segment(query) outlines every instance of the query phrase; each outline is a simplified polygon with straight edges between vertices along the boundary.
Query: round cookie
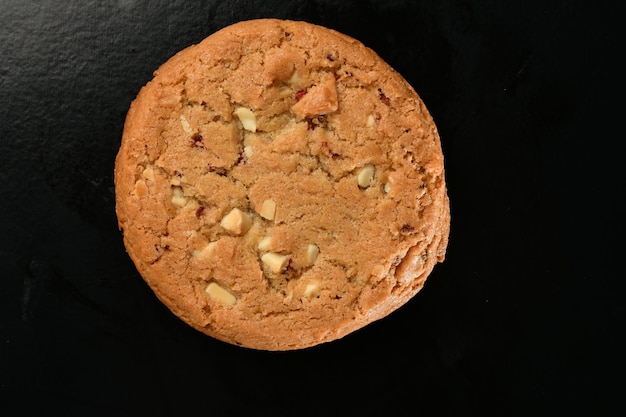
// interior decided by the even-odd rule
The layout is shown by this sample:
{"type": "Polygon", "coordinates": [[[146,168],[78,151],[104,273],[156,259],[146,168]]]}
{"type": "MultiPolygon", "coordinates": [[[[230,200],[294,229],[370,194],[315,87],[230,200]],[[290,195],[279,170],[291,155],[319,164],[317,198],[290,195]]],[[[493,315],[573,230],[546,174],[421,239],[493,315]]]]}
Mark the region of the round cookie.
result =
{"type": "Polygon", "coordinates": [[[127,252],[154,293],[174,314],[194,328],[222,341],[254,349],[273,350],[299,349],[338,339],[398,309],[419,291],[436,263],[443,261],[448,239],[450,219],[440,139],[431,115],[413,88],[375,53],[356,40],[332,30],[303,22],[263,19],[236,23],[179,52],[156,71],[153,78],[139,93],[129,109],[115,166],[116,209],[127,252]]]}

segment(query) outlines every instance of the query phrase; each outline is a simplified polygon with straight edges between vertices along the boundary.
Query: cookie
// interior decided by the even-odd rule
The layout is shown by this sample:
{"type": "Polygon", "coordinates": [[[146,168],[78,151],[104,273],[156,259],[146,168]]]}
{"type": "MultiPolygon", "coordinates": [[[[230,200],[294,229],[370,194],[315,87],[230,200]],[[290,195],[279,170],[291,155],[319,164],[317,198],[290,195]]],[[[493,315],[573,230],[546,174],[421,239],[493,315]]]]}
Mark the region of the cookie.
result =
{"type": "Polygon", "coordinates": [[[440,136],[430,114],[415,90],[374,52],[356,40],[333,30],[304,22],[262,19],[236,23],[179,52],[159,68],[130,105],[115,166],[116,211],[126,250],[149,287],[171,311],[190,326],[224,342],[259,350],[294,350],[335,340],[386,316],[406,303],[421,289],[435,265],[445,258],[450,220],[440,136]]]}

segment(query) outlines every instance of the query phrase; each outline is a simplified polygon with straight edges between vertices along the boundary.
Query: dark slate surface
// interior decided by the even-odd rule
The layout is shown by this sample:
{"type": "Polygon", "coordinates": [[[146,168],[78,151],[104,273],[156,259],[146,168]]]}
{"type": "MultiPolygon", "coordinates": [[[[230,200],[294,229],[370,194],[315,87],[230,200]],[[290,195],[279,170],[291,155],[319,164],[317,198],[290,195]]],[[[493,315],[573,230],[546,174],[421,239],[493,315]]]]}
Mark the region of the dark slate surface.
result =
{"type": "Polygon", "coordinates": [[[549,416],[580,412],[603,416],[608,410],[623,411],[624,333],[623,202],[625,187],[621,149],[623,116],[622,20],[617,1],[582,2],[434,0],[426,1],[146,1],[61,1],[0,0],[0,415],[121,416],[230,415],[312,416],[329,415],[380,416],[549,416]],[[260,17],[294,18],[331,27],[363,41],[403,74],[422,96],[439,126],[444,149],[453,220],[447,261],[436,268],[423,291],[398,312],[339,341],[298,352],[257,352],[226,345],[191,330],[165,309],[142,281],[124,251],[114,214],[113,163],[129,103],[159,65],[180,49],[235,21],[260,17]]]}

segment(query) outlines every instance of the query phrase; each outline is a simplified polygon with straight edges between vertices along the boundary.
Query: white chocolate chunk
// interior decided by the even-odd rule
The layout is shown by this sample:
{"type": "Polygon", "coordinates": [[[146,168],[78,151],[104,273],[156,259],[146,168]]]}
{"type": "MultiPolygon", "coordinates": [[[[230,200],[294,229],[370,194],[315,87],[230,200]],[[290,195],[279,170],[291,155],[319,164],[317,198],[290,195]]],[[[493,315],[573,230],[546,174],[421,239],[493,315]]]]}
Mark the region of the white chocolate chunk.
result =
{"type": "Polygon", "coordinates": [[[174,186],[173,188],[172,186],[172,192],[173,196],[171,200],[172,203],[176,206],[180,207],[184,207],[186,203],[187,202],[185,197],[184,196],[182,188],[178,186],[174,186]]]}
{"type": "Polygon", "coordinates": [[[273,273],[279,273],[283,271],[287,265],[289,261],[289,256],[276,253],[272,252],[269,252],[262,255],[261,259],[264,264],[270,268],[273,273]]]}
{"type": "Polygon", "coordinates": [[[138,180],[135,184],[135,194],[140,198],[144,197],[148,195],[148,188],[146,184],[143,180],[138,180]]]}
{"type": "Polygon", "coordinates": [[[259,213],[262,217],[268,220],[273,220],[275,215],[276,207],[276,203],[271,199],[266,199],[262,204],[262,206],[259,213]]]}
{"type": "Polygon", "coordinates": [[[213,255],[215,251],[215,248],[217,243],[215,242],[209,242],[208,244],[201,249],[193,251],[193,255],[194,257],[200,259],[205,259],[213,255]]]}
{"type": "Polygon", "coordinates": [[[245,146],[244,149],[244,153],[245,157],[249,159],[250,158],[253,156],[254,152],[254,150],[252,146],[245,146]]]}
{"type": "Polygon", "coordinates": [[[270,250],[269,249],[271,245],[271,238],[270,236],[266,236],[259,241],[258,246],[257,246],[259,250],[264,251],[270,250]]]}
{"type": "Polygon", "coordinates": [[[172,192],[173,196],[178,197],[183,197],[184,195],[182,188],[183,187],[175,186],[173,187],[172,188],[172,192]]]}
{"type": "Polygon", "coordinates": [[[313,265],[315,262],[318,256],[320,251],[318,246],[314,244],[310,244],[307,246],[306,257],[306,258],[308,265],[313,265]]]}
{"type": "Polygon", "coordinates": [[[242,124],[244,129],[252,132],[256,132],[256,119],[254,113],[250,109],[243,107],[238,107],[235,111],[235,113],[240,120],[242,124]]]}
{"type": "Polygon", "coordinates": [[[206,293],[214,300],[226,306],[230,306],[234,305],[236,301],[236,297],[227,290],[215,282],[211,282],[205,289],[206,293]]]}
{"type": "Polygon", "coordinates": [[[154,181],[154,170],[149,166],[147,167],[146,167],[142,173],[143,178],[148,181],[154,181]]]}
{"type": "Polygon", "coordinates": [[[375,118],[374,116],[370,114],[367,119],[366,127],[373,127],[375,124],[375,118]]]}
{"type": "Polygon", "coordinates": [[[387,195],[391,190],[394,182],[393,177],[389,176],[384,186],[384,191],[387,195]]]}
{"type": "Polygon", "coordinates": [[[374,177],[374,173],[375,169],[373,165],[368,164],[361,169],[358,174],[357,179],[358,185],[362,188],[366,188],[370,186],[374,177]]]}
{"type": "Polygon", "coordinates": [[[234,208],[225,216],[221,219],[220,225],[225,229],[237,235],[245,234],[249,228],[252,224],[252,220],[251,216],[247,213],[242,212],[239,208],[234,208]]]}
{"type": "Polygon", "coordinates": [[[188,121],[183,114],[182,116],[181,114],[180,119],[181,125],[183,129],[184,132],[190,134],[192,133],[192,130],[190,125],[188,121]]]}
{"type": "Polygon", "coordinates": [[[288,81],[289,84],[292,85],[299,83],[301,80],[301,79],[297,72],[295,70],[292,75],[288,81]]]}
{"type": "Polygon", "coordinates": [[[317,281],[315,281],[307,284],[303,293],[303,296],[307,298],[312,298],[316,297],[320,295],[320,290],[319,285],[317,281]]]}

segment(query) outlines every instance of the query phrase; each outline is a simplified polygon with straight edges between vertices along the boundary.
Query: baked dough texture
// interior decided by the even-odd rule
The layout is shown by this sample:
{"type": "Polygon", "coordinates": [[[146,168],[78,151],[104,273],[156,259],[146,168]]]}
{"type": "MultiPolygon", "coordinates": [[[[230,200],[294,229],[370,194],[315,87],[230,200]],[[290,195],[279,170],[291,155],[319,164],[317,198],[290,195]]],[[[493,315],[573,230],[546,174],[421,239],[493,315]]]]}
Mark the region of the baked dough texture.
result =
{"type": "Polygon", "coordinates": [[[436,263],[443,261],[448,241],[450,219],[441,142],[433,119],[413,88],[374,52],[355,39],[323,27],[297,21],[262,19],[236,23],[179,52],[160,67],[130,106],[115,167],[116,209],[126,248],[137,269],[154,293],[175,315],[194,328],[224,342],[259,350],[294,350],[336,340],[400,308],[420,290],[436,263]]]}

